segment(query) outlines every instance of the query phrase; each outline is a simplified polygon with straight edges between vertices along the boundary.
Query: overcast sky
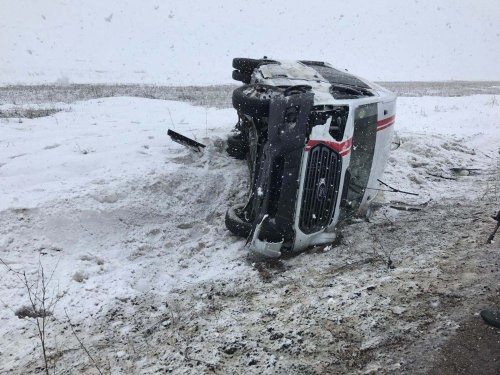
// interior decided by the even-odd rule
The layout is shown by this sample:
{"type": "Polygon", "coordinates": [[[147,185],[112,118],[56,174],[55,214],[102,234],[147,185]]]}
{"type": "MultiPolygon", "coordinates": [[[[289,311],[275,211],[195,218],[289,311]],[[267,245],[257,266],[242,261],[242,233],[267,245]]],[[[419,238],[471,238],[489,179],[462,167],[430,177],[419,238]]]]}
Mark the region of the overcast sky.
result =
{"type": "Polygon", "coordinates": [[[36,83],[60,81],[81,82],[136,82],[164,84],[205,84],[231,82],[231,58],[236,57],[259,57],[324,60],[371,80],[500,80],[500,0],[381,0],[347,1],[325,0],[310,1],[298,0],[274,1],[242,0],[155,1],[97,0],[74,1],[52,0],[0,0],[0,83],[36,83]]]}

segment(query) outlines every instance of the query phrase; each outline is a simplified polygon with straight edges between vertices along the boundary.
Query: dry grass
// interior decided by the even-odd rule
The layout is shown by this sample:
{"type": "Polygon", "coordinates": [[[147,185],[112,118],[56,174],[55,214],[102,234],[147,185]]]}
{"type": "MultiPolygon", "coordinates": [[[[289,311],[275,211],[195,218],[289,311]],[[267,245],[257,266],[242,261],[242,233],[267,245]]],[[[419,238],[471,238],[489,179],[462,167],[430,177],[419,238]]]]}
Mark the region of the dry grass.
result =
{"type": "MultiPolygon", "coordinates": [[[[239,85],[189,86],[168,86],[117,84],[113,85],[93,84],[73,84],[71,85],[50,85],[24,86],[20,85],[0,87],[0,104],[13,104],[17,105],[29,103],[71,103],[76,101],[107,97],[117,97],[121,96],[140,97],[155,99],[184,101],[200,106],[222,108],[231,108],[231,93],[239,85]]],[[[445,81],[441,82],[379,82],[380,84],[394,92],[399,96],[465,96],[475,94],[500,95],[500,82],[494,81],[445,81]]]]}
{"type": "Polygon", "coordinates": [[[30,119],[50,116],[62,110],[63,109],[57,108],[35,108],[31,107],[25,108],[19,107],[21,108],[17,108],[6,110],[0,110],[0,118],[28,118],[30,119]]]}

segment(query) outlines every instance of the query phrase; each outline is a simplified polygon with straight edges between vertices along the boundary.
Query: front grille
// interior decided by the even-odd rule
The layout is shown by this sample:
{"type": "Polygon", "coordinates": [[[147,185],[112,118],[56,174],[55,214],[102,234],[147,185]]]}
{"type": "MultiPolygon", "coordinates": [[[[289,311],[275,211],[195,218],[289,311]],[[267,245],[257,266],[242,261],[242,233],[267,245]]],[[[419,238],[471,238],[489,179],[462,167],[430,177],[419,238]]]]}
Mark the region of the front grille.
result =
{"type": "Polygon", "coordinates": [[[339,184],[341,173],[341,159],[338,153],[324,145],[320,144],[310,150],[306,171],[299,222],[299,227],[304,233],[309,234],[323,229],[329,224],[334,213],[339,188],[339,184]]]}

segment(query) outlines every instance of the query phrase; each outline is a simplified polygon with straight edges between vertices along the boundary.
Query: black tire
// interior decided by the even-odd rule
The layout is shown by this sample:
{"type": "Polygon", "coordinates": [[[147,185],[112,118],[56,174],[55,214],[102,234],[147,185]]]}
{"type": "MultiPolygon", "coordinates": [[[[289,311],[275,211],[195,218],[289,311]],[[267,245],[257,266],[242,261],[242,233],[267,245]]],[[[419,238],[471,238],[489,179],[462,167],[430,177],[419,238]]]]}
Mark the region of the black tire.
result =
{"type": "Polygon", "coordinates": [[[235,135],[228,137],[226,151],[229,156],[237,159],[242,160],[246,159],[246,156],[248,152],[248,145],[245,139],[242,135],[235,135]]]}
{"type": "Polygon", "coordinates": [[[234,70],[232,73],[232,77],[234,80],[242,82],[246,84],[249,84],[251,80],[251,74],[242,72],[238,70],[234,70]]]}
{"type": "Polygon", "coordinates": [[[269,117],[269,109],[270,99],[272,96],[281,95],[283,90],[274,86],[258,84],[252,85],[245,85],[234,90],[232,98],[233,106],[238,112],[254,117],[269,117]]]}
{"type": "Polygon", "coordinates": [[[242,58],[234,58],[232,62],[232,65],[234,69],[238,70],[243,73],[246,73],[251,74],[255,68],[256,68],[261,64],[262,60],[258,59],[242,58]]]}
{"type": "Polygon", "coordinates": [[[264,59],[237,58],[234,58],[232,64],[233,68],[245,74],[251,75],[254,70],[260,66],[270,64],[281,64],[277,61],[268,59],[265,56],[264,59]]]}
{"type": "Polygon", "coordinates": [[[231,207],[227,210],[225,218],[225,224],[228,230],[234,234],[241,237],[248,238],[252,230],[252,224],[243,220],[242,217],[242,211],[245,206],[244,204],[238,204],[231,207]]]}

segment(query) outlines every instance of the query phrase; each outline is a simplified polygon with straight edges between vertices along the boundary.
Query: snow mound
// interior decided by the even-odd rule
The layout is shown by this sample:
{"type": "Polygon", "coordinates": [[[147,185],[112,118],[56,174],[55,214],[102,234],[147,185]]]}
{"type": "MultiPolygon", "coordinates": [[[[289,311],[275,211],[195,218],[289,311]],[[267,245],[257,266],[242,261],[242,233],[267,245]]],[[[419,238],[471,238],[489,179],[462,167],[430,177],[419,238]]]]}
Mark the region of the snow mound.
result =
{"type": "MultiPolygon", "coordinates": [[[[224,140],[237,118],[233,110],[206,109],[176,102],[135,98],[109,98],[79,102],[51,116],[28,120],[2,119],[0,146],[0,257],[11,267],[35,281],[40,261],[63,296],[55,309],[47,339],[50,353],[59,353],[58,368],[71,368],[80,373],[90,373],[89,359],[77,350],[63,350],[75,342],[67,327],[65,309],[103,368],[107,357],[114,372],[147,373],[170,370],[179,373],[197,373],[214,369],[244,373],[303,373],[348,372],[378,368],[397,368],[407,360],[388,347],[409,348],[412,343],[423,349],[442,341],[445,325],[457,315],[465,295],[471,304],[482,284],[497,276],[498,270],[489,272],[489,251],[481,258],[473,258],[484,250],[482,240],[490,225],[484,213],[499,203],[498,184],[499,107],[491,104],[491,96],[477,96],[462,98],[400,98],[393,151],[383,180],[394,187],[420,194],[415,196],[384,192],[378,195],[379,207],[370,222],[358,222],[342,228],[342,241],[335,246],[320,247],[295,257],[268,264],[254,264],[246,260],[245,241],[230,234],[223,225],[227,206],[242,201],[247,191],[246,163],[226,157],[224,140]],[[166,134],[167,126],[208,145],[202,153],[195,153],[171,141],[166,134]],[[412,212],[395,210],[390,207],[398,204],[417,208],[412,212]]],[[[0,337],[0,370],[25,369],[28,373],[40,364],[32,327],[12,313],[26,305],[28,296],[16,276],[2,269],[0,296],[2,303],[0,337]]]]}

